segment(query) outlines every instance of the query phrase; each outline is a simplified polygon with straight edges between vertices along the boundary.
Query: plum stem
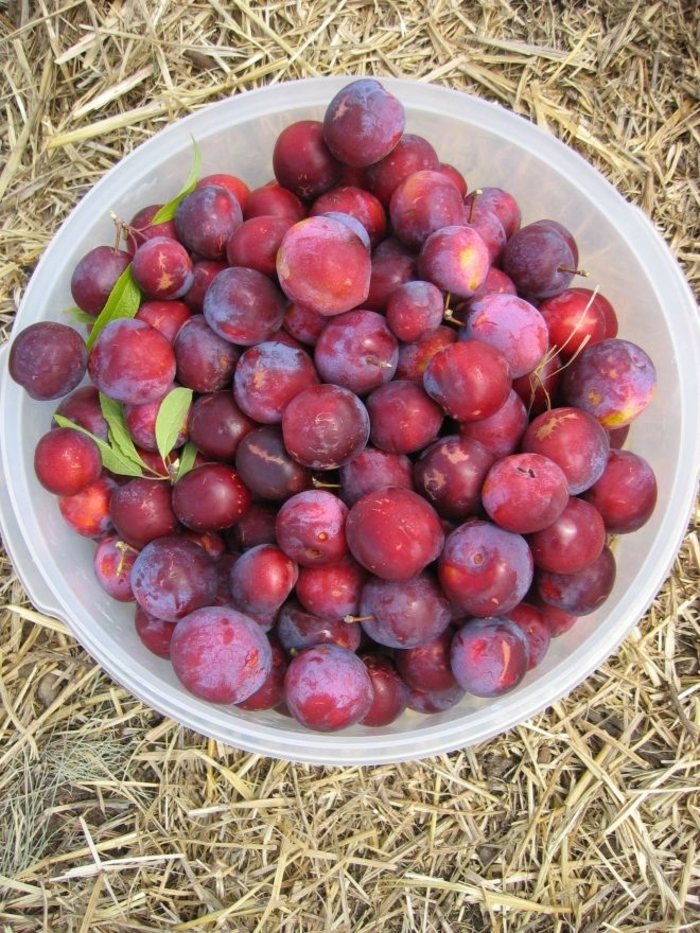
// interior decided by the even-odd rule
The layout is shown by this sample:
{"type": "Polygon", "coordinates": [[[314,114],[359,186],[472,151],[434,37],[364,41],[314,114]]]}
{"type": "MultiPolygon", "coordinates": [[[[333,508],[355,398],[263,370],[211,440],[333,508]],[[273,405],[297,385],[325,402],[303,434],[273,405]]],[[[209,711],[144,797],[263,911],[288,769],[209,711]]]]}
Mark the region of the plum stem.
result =
{"type": "Polygon", "coordinates": [[[341,484],[337,483],[326,482],[321,480],[314,476],[312,479],[312,484],[315,488],[320,489],[337,489],[341,488],[341,484]]]}
{"type": "Polygon", "coordinates": [[[114,211],[110,210],[108,214],[115,225],[116,233],[115,243],[113,248],[115,253],[119,250],[122,239],[125,239],[130,227],[122,220],[118,216],[114,211]]]}
{"type": "Polygon", "coordinates": [[[455,324],[460,327],[465,326],[464,322],[454,316],[454,310],[450,306],[450,301],[451,297],[448,293],[445,300],[445,304],[443,314],[443,318],[445,322],[455,324]]]}
{"type": "Polygon", "coordinates": [[[127,552],[138,553],[139,550],[130,545],[125,541],[119,540],[115,545],[120,552],[120,557],[117,568],[117,575],[123,571],[127,552]]]}
{"type": "Polygon", "coordinates": [[[483,193],[483,189],[478,188],[473,191],[473,196],[470,201],[469,208],[469,213],[467,219],[467,223],[471,224],[473,221],[473,217],[475,205],[477,197],[483,193]]]}
{"type": "Polygon", "coordinates": [[[577,269],[564,266],[558,266],[557,271],[579,276],[587,278],[590,276],[590,272],[586,270],[577,269]]]}

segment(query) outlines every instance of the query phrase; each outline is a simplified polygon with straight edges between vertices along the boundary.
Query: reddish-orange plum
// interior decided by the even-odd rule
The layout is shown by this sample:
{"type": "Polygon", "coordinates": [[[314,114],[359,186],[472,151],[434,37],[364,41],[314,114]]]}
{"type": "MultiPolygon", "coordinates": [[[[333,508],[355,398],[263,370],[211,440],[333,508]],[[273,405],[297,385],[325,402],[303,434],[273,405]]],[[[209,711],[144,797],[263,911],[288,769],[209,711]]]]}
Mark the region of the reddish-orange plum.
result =
{"type": "MultiPolygon", "coordinates": [[[[429,170],[422,170],[413,173],[405,178],[394,190],[389,205],[389,215],[394,235],[411,249],[419,250],[430,235],[441,228],[464,224],[464,207],[461,194],[455,184],[439,171],[429,170]]],[[[423,272],[422,277],[428,278],[423,272]]]]}
{"type": "Polygon", "coordinates": [[[424,137],[411,133],[404,133],[389,154],[379,161],[368,167],[365,174],[365,183],[370,192],[384,205],[388,206],[393,191],[408,175],[421,170],[439,170],[439,158],[433,145],[424,137]]]}
{"type": "Polygon", "coordinates": [[[384,239],[387,229],[387,218],[385,210],[381,202],[371,193],[365,189],[353,186],[344,185],[329,190],[316,199],[310,208],[309,215],[314,216],[325,214],[343,213],[356,219],[365,229],[372,248],[376,247],[384,239]]]}
{"type": "Polygon", "coordinates": [[[602,516],[607,531],[612,534],[626,534],[638,530],[650,519],[656,505],[658,494],[658,488],[655,473],[648,461],[634,451],[611,449],[605,469],[599,479],[583,494],[583,498],[596,507],[602,516]]]}
{"type": "Polygon", "coordinates": [[[110,510],[111,495],[118,483],[108,474],[103,474],[74,495],[58,497],[58,506],[63,519],[72,530],[81,536],[98,540],[113,529],[110,510]]]}
{"type": "Polygon", "coordinates": [[[405,581],[417,575],[439,556],[444,542],[444,533],[438,514],[425,499],[412,490],[394,487],[386,487],[365,494],[351,506],[346,522],[346,538],[351,553],[359,563],[372,573],[386,580],[405,581]]]}
{"type": "Polygon", "coordinates": [[[418,260],[418,270],[421,277],[432,282],[445,292],[456,298],[466,298],[474,294],[483,283],[490,267],[491,261],[488,247],[478,230],[473,227],[459,224],[440,228],[427,237],[421,248],[418,260]]]}
{"type": "Polygon", "coordinates": [[[99,447],[94,440],[81,431],[68,427],[58,427],[50,430],[41,437],[36,445],[34,453],[34,468],[36,477],[44,488],[56,495],[63,496],[73,496],[98,479],[102,471],[102,461],[99,447]]]}
{"type": "Polygon", "coordinates": [[[433,356],[425,368],[423,382],[427,393],[442,406],[446,413],[460,421],[478,420],[494,414],[505,402],[511,389],[511,378],[508,360],[498,348],[478,340],[464,340],[448,345],[433,356]]]}
{"type": "Polygon", "coordinates": [[[302,200],[312,200],[339,182],[342,172],[342,165],[331,153],[324,139],[323,122],[316,120],[299,120],[289,124],[278,134],[273,149],[272,157],[273,171],[279,184],[291,191],[302,200]]]}
{"type": "Polygon", "coordinates": [[[306,305],[321,314],[329,316],[340,314],[360,305],[368,295],[371,270],[370,254],[360,238],[344,223],[337,219],[322,215],[307,218],[293,225],[284,236],[277,255],[277,273],[281,287],[288,299],[306,305]]]}

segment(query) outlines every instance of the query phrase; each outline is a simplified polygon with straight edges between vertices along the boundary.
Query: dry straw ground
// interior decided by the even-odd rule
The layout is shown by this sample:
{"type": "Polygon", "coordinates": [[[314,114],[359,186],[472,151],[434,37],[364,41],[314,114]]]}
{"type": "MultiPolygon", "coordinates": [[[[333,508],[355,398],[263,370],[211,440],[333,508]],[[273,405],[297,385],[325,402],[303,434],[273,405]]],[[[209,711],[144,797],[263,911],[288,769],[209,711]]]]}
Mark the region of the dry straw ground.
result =
{"type": "MultiPolygon", "coordinates": [[[[147,710],[100,672],[60,624],[33,611],[6,557],[1,554],[0,930],[4,933],[135,933],[139,931],[217,931],[482,933],[583,933],[700,930],[699,661],[700,541],[692,523],[672,574],[645,618],[608,663],[570,696],[522,727],[475,748],[412,764],[340,771],[278,762],[216,745],[147,710]]],[[[0,3],[0,150],[0,313],[4,336],[32,269],[60,222],[85,191],[126,152],[175,118],[227,95],[285,79],[334,73],[409,76],[471,91],[529,117],[583,153],[629,198],[650,213],[696,290],[700,290],[700,17],[695,0],[581,0],[464,0],[269,0],[262,2],[207,0],[16,0],[0,3]]]]}

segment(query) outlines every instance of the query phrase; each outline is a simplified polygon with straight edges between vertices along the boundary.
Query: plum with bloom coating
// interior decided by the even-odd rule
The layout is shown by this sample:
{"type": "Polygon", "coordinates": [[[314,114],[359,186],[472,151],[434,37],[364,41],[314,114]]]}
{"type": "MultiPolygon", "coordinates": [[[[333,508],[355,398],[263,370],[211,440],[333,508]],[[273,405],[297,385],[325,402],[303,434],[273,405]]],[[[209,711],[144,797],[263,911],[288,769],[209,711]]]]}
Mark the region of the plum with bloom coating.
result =
{"type": "Polygon", "coordinates": [[[508,692],[518,685],[527,672],[529,660],[529,649],[526,636],[514,622],[504,616],[469,620],[463,625],[454,636],[451,647],[451,664],[454,675],[461,687],[469,693],[481,697],[496,697],[508,692]]]}
{"type": "Polygon", "coordinates": [[[229,607],[223,606],[207,606],[194,611],[180,620],[176,626],[170,644],[171,661],[176,675],[185,688],[202,699],[218,703],[240,703],[261,688],[272,666],[272,654],[269,640],[262,629],[249,617],[229,607]]]}
{"type": "Polygon", "coordinates": [[[332,644],[320,644],[303,650],[290,661],[285,678],[285,694],[288,708],[294,718],[310,729],[321,732],[334,732],[354,724],[363,719],[369,711],[373,701],[373,690],[370,676],[360,657],[352,651],[332,644]]]}

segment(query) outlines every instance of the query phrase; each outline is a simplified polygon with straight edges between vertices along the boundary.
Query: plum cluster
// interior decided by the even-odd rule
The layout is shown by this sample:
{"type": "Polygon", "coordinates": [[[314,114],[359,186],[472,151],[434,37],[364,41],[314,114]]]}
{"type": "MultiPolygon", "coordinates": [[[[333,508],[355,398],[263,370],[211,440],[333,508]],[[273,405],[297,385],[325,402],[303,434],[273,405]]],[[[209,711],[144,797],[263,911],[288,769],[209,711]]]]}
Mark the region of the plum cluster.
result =
{"type": "Polygon", "coordinates": [[[615,581],[614,536],[638,530],[651,516],[658,495],[654,473],[645,459],[623,447],[629,424],[644,411],[655,389],[654,366],[644,350],[619,336],[616,311],[600,291],[575,285],[579,262],[576,240],[562,224],[546,217],[524,225],[514,193],[493,186],[470,190],[458,167],[443,163],[431,141],[407,131],[403,105],[379,81],[353,80],[329,103],[323,119],[294,122],[278,135],[272,155],[274,179],[255,190],[225,171],[201,178],[170,207],[147,205],[123,227],[119,247],[96,246],[79,261],[70,279],[74,301],[88,322],[86,339],[69,323],[36,323],[15,336],[9,359],[10,374],[36,399],[59,399],[55,423],[35,447],[35,473],[75,532],[95,540],[94,575],[112,598],[133,604],[136,631],[147,648],[170,662],[183,687],[200,698],[249,710],[276,709],[317,731],[388,725],[407,709],[426,714],[450,708],[467,694],[492,698],[512,689],[543,659],[550,641],[607,599],[615,581]],[[104,311],[129,275],[137,301],[104,311]],[[166,403],[179,414],[164,432],[158,418],[166,403]]]}

